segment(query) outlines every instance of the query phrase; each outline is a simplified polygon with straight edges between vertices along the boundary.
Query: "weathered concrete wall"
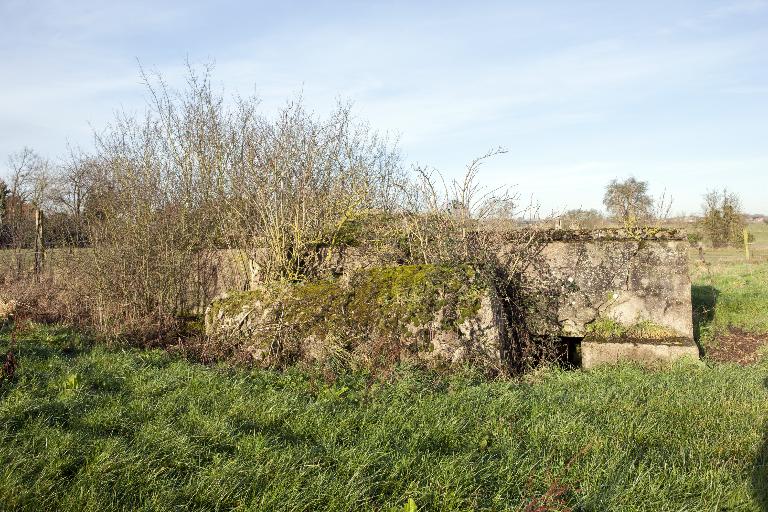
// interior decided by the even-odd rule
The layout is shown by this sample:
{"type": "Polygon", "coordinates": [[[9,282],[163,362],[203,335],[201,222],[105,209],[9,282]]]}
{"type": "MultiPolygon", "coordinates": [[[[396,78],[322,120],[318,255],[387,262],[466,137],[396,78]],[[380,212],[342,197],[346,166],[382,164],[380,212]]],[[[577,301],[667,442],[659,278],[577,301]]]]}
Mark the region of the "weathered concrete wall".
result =
{"type": "MultiPolygon", "coordinates": [[[[692,314],[687,251],[687,244],[676,231],[661,231],[656,234],[634,235],[619,229],[589,232],[571,231],[555,232],[551,234],[553,240],[543,245],[541,250],[527,270],[529,277],[537,282],[542,294],[546,294],[549,299],[544,306],[547,310],[539,312],[538,318],[532,319],[531,328],[539,334],[584,337],[588,332],[589,325],[601,318],[609,318],[627,326],[645,321],[671,329],[683,337],[693,338],[692,314]]],[[[502,247],[502,252],[514,250],[513,246],[502,247]]]]}
{"type": "MultiPolygon", "coordinates": [[[[466,281],[426,270],[435,266],[396,266],[402,256],[394,251],[349,247],[328,260],[330,280],[296,286],[279,296],[241,295],[242,303],[224,298],[207,310],[208,332],[236,332],[258,342],[254,348],[273,337],[269,327],[277,323],[274,312],[279,311],[280,322],[291,322],[297,339],[303,340],[296,350],[321,354],[324,342],[350,331],[371,339],[393,337],[418,358],[456,362],[482,359],[504,365],[506,322],[520,320],[502,301],[493,286],[477,283],[474,277],[466,281]],[[476,295],[477,305],[469,315],[457,313],[456,306],[445,307],[445,295],[464,297],[470,291],[476,295]],[[403,322],[400,305],[408,304],[408,320],[403,322]],[[461,321],[450,320],[460,315],[461,321]]],[[[652,362],[670,361],[686,355],[695,356],[699,353],[694,342],[686,241],[678,231],[652,229],[632,230],[608,229],[594,231],[566,230],[538,232],[533,252],[526,252],[522,281],[526,293],[513,295],[522,303],[523,317],[529,332],[536,335],[584,338],[581,351],[583,367],[625,359],[652,362]]],[[[496,255],[502,268],[520,249],[520,235],[515,233],[499,245],[496,255]]],[[[266,355],[266,346],[254,351],[255,361],[266,355]]],[[[520,275],[520,268],[510,264],[506,271],[520,275]]],[[[349,350],[365,350],[364,343],[349,350]]],[[[257,273],[252,287],[259,281],[257,273]]]]}
{"type": "Polygon", "coordinates": [[[692,360],[697,360],[699,355],[695,344],[682,342],[678,344],[672,343],[662,343],[623,341],[617,342],[591,341],[587,338],[581,344],[581,368],[589,369],[604,364],[613,364],[623,361],[633,361],[649,365],[670,362],[684,358],[688,358],[692,360]]]}
{"type": "MultiPolygon", "coordinates": [[[[584,338],[581,344],[581,367],[589,368],[600,364],[628,360],[654,364],[673,361],[685,357],[698,358],[698,349],[693,338],[692,312],[687,244],[680,232],[669,230],[638,230],[607,229],[595,231],[556,231],[545,234],[549,239],[543,244],[524,272],[526,283],[535,291],[527,295],[533,299],[526,320],[529,330],[537,334],[584,338]]],[[[499,260],[505,262],[505,255],[516,250],[513,244],[501,248],[499,260]]]]}
{"type": "Polygon", "coordinates": [[[409,265],[372,268],[356,272],[352,279],[332,279],[293,284],[285,283],[258,287],[250,291],[222,295],[209,306],[205,314],[206,333],[238,341],[252,363],[266,365],[293,359],[314,362],[325,362],[344,353],[346,357],[359,361],[413,359],[438,364],[458,364],[468,362],[488,368],[501,369],[505,323],[502,310],[494,289],[470,266],[409,265]]]}

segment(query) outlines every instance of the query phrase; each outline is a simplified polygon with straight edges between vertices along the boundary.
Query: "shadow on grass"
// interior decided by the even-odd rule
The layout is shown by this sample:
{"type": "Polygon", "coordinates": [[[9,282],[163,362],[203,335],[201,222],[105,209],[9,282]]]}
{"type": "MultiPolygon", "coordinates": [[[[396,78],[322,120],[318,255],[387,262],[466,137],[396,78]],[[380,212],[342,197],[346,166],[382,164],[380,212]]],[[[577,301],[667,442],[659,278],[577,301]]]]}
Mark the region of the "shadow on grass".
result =
{"type": "MultiPolygon", "coordinates": [[[[752,478],[752,485],[755,498],[760,507],[763,512],[768,512],[768,423],[765,423],[762,444],[756,458],[752,478]]],[[[768,377],[763,383],[768,390],[768,377]]]]}
{"type": "Polygon", "coordinates": [[[714,318],[715,310],[719,293],[719,290],[710,285],[692,285],[691,290],[692,312],[694,335],[694,339],[698,345],[700,356],[704,356],[705,351],[701,341],[702,331],[707,331],[709,326],[714,318]]]}

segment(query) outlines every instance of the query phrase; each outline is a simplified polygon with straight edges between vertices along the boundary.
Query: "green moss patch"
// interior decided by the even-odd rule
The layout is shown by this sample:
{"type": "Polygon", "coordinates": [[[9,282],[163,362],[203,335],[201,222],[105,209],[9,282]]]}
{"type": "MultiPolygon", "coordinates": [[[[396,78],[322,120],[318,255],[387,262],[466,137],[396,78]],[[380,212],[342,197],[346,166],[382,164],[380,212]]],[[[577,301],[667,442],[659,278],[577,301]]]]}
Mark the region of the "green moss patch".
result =
{"type": "Polygon", "coordinates": [[[213,319],[223,310],[225,316],[239,314],[249,304],[259,301],[266,307],[279,303],[281,322],[303,336],[315,335],[322,337],[334,332],[400,336],[406,334],[411,327],[428,325],[446,330],[456,328],[479,311],[482,297],[487,291],[487,286],[474,268],[467,265],[450,266],[436,265],[408,265],[369,269],[358,273],[347,280],[338,279],[310,281],[267,289],[233,293],[215,302],[211,308],[213,319]]]}
{"type": "Polygon", "coordinates": [[[678,332],[673,329],[653,323],[649,321],[641,321],[631,325],[625,325],[611,318],[605,317],[600,317],[592,323],[587,325],[587,329],[590,339],[597,340],[614,341],[619,339],[649,341],[660,341],[675,340],[683,337],[678,332]]]}

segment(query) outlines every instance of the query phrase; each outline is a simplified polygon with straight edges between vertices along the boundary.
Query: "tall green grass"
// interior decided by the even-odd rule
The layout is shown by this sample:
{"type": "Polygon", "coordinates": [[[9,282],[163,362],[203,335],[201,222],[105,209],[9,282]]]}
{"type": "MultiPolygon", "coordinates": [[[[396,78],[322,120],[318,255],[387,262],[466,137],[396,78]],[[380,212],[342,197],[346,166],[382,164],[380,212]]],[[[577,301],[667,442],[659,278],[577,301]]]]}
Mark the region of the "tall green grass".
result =
{"type": "Polygon", "coordinates": [[[448,376],[402,367],[385,383],[360,375],[344,375],[331,384],[309,371],[251,371],[193,364],[159,351],[117,350],[89,346],[86,340],[64,329],[39,327],[19,340],[17,377],[0,385],[0,510],[403,510],[410,498],[422,510],[520,510],[556,482],[567,488],[562,500],[579,510],[768,510],[766,431],[768,420],[768,361],[752,367],[682,365],[656,372],[629,365],[590,371],[545,370],[519,381],[489,381],[468,371],[448,376]]]}
{"type": "Polygon", "coordinates": [[[719,264],[698,269],[693,275],[692,298],[694,309],[694,319],[699,331],[700,339],[705,345],[730,328],[737,328],[748,332],[768,334],[768,262],[764,263],[739,263],[719,264]]]}

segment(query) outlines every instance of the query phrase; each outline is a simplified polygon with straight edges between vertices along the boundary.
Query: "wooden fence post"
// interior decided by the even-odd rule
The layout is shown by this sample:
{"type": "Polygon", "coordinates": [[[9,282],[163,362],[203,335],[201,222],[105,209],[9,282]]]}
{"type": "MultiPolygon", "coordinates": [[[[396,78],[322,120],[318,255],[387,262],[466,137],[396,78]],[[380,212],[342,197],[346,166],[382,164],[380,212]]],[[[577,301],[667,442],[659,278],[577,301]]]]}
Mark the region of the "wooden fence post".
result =
{"type": "Polygon", "coordinates": [[[745,255],[747,261],[749,261],[750,257],[749,242],[749,233],[747,228],[745,227],[743,230],[743,236],[745,255]]]}
{"type": "Polygon", "coordinates": [[[34,264],[34,269],[35,279],[38,283],[43,270],[45,254],[44,239],[43,240],[44,228],[44,216],[41,209],[36,209],[35,214],[35,241],[34,264]]]}

